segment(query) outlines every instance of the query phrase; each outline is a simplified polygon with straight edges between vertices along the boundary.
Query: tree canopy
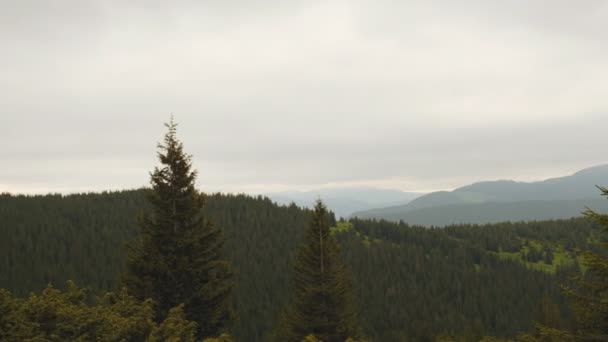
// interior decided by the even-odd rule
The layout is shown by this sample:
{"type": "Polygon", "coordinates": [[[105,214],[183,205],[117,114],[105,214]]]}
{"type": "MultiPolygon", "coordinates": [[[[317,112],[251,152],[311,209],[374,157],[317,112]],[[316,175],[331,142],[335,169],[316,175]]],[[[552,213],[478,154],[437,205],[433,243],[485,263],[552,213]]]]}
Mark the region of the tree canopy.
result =
{"type": "Polygon", "coordinates": [[[170,312],[171,308],[182,304],[187,318],[197,323],[198,337],[215,336],[225,330],[235,317],[231,299],[233,284],[233,272],[230,264],[223,256],[224,237],[221,229],[208,220],[203,213],[205,198],[195,187],[196,171],[192,169],[191,157],[183,152],[183,145],[178,139],[176,133],[176,124],[172,121],[167,125],[168,131],[164,138],[164,143],[159,145],[158,157],[162,166],[155,168],[151,175],[151,189],[148,193],[151,211],[139,220],[140,236],[130,245],[127,267],[123,282],[130,292],[142,301],[150,297],[155,303],[156,320],[161,322],[170,312]]]}
{"type": "Polygon", "coordinates": [[[360,329],[357,319],[357,312],[354,306],[354,297],[350,275],[341,259],[340,251],[337,242],[330,233],[331,219],[324,204],[319,199],[315,206],[312,218],[305,232],[305,238],[298,250],[294,266],[293,303],[286,310],[279,324],[276,339],[280,341],[291,341],[298,342],[310,335],[327,342],[342,342],[349,338],[359,337],[360,329]]]}

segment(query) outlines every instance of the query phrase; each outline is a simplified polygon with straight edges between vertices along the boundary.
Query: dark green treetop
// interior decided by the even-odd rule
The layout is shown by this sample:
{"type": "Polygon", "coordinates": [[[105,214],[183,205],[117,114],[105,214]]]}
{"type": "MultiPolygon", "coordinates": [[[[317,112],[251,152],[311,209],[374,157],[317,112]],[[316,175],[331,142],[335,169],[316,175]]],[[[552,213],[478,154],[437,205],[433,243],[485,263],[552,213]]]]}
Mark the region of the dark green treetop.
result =
{"type": "Polygon", "coordinates": [[[206,337],[219,335],[235,317],[230,296],[233,286],[233,272],[230,264],[223,257],[224,238],[221,230],[206,219],[203,213],[206,198],[195,189],[196,171],[192,169],[191,157],[183,152],[183,145],[176,137],[176,125],[173,120],[167,125],[168,131],[164,138],[164,143],[159,145],[158,157],[161,163],[151,174],[151,190],[148,197],[152,212],[140,219],[140,235],[138,240],[130,245],[126,271],[123,280],[130,292],[140,299],[152,298],[155,302],[156,320],[161,321],[168,315],[171,308],[183,304],[187,319],[198,323],[198,337],[206,337]]]}
{"type": "Polygon", "coordinates": [[[327,342],[342,342],[350,338],[358,338],[360,334],[353,298],[352,285],[349,273],[341,260],[339,246],[330,232],[330,216],[324,204],[319,200],[315,206],[312,219],[305,233],[305,240],[298,251],[294,267],[294,289],[292,306],[284,312],[276,332],[276,339],[282,341],[300,341],[310,335],[327,342]]]}

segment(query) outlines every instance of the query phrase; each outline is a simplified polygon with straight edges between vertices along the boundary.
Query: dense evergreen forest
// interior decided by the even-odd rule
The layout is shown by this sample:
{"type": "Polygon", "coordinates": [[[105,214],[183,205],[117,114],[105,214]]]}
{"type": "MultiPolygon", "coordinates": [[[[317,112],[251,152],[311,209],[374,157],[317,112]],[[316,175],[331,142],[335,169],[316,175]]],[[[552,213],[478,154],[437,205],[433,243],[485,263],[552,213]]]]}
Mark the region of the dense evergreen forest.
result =
{"type": "MultiPolygon", "coordinates": [[[[541,222],[451,226],[441,229],[431,229],[404,224],[370,220],[332,221],[332,233],[341,246],[342,257],[351,271],[363,332],[373,341],[431,341],[440,336],[451,336],[468,341],[478,340],[483,336],[511,337],[534,329],[535,322],[568,329],[571,314],[559,287],[581,269],[574,249],[595,249],[600,227],[587,218],[541,222]]],[[[145,189],[94,194],[29,196],[0,195],[0,286],[19,296],[41,291],[50,283],[64,289],[68,279],[95,292],[118,289],[118,276],[125,267],[126,245],[137,235],[137,216],[149,209],[145,189]]],[[[268,339],[276,323],[281,309],[288,302],[293,260],[312,212],[294,206],[278,206],[266,198],[241,195],[212,194],[207,196],[204,211],[215,224],[223,229],[225,237],[225,252],[235,269],[235,306],[238,318],[230,331],[237,341],[262,341],[268,339]]]]}

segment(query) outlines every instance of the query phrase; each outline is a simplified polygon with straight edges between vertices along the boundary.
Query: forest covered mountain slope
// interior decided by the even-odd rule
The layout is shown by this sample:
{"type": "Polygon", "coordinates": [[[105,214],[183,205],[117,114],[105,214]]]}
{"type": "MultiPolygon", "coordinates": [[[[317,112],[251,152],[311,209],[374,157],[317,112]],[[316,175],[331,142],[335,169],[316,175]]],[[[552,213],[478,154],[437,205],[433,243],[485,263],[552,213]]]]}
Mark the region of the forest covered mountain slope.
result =
{"type": "MultiPolygon", "coordinates": [[[[527,223],[507,223],[480,226],[470,225],[451,226],[444,229],[431,229],[382,221],[364,220],[338,221],[333,231],[340,244],[344,260],[352,272],[364,333],[376,341],[431,341],[438,335],[461,336],[470,340],[486,335],[509,337],[532,329],[536,320],[555,326],[567,325],[569,313],[558,287],[579,269],[573,248],[591,248],[599,227],[583,218],[577,219],[527,223]]],[[[98,291],[113,289],[124,264],[125,244],[135,236],[137,215],[146,210],[145,189],[101,194],[26,196],[0,195],[0,286],[22,295],[44,288],[49,282],[61,287],[69,279],[98,291]]],[[[262,341],[267,339],[287,298],[291,282],[291,267],[296,247],[301,240],[304,227],[310,218],[310,212],[294,206],[277,206],[269,198],[216,194],[208,196],[206,211],[210,218],[224,229],[226,254],[236,269],[235,301],[239,319],[231,331],[237,340],[262,341]]]]}

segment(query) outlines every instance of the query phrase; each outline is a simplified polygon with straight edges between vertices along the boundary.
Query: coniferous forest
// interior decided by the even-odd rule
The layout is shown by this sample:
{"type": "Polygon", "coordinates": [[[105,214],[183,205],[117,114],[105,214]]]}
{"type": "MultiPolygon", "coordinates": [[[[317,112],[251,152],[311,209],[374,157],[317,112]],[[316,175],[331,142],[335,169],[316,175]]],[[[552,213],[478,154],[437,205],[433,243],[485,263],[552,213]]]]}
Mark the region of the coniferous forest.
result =
{"type": "Polygon", "coordinates": [[[320,200],[314,209],[277,205],[266,197],[217,193],[204,194],[194,187],[197,173],[178,138],[175,124],[171,123],[158,151],[160,165],[151,172],[151,186],[143,189],[68,195],[0,195],[0,302],[0,341],[202,341],[484,341],[607,341],[608,334],[606,295],[608,288],[608,264],[603,240],[608,218],[589,209],[583,217],[565,220],[450,226],[443,228],[427,228],[392,222],[364,219],[338,220],[320,200]]]}

